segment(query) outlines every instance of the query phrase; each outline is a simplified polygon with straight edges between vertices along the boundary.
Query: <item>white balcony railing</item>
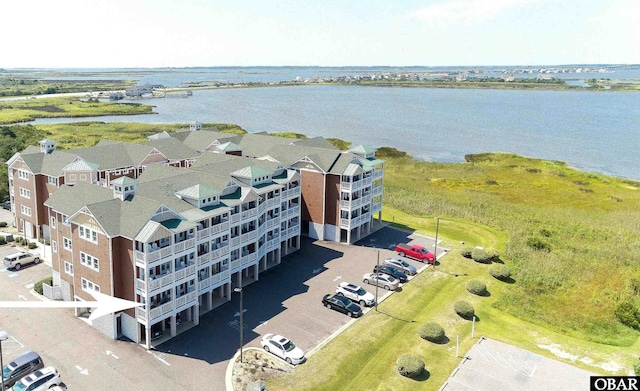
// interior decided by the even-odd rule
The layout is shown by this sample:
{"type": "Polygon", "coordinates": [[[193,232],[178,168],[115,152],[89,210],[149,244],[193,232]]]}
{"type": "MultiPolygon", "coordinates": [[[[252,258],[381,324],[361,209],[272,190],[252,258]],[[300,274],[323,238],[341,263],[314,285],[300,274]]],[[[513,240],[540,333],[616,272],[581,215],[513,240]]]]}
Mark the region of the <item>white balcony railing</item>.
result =
{"type": "Polygon", "coordinates": [[[232,223],[236,223],[240,221],[240,217],[241,218],[239,213],[237,213],[230,216],[230,222],[232,223]]]}

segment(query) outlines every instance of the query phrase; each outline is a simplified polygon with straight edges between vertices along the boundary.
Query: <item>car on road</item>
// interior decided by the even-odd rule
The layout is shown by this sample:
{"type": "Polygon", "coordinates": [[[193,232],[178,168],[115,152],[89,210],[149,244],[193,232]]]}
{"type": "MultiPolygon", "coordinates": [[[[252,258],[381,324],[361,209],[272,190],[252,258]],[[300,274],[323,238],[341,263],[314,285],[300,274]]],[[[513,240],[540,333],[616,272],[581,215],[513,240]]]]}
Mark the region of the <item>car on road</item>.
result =
{"type": "Polygon", "coordinates": [[[417,272],[416,268],[403,259],[393,258],[387,258],[384,260],[384,264],[395,268],[399,270],[408,275],[415,275],[417,272]]]}
{"type": "Polygon", "coordinates": [[[12,268],[18,271],[23,266],[30,263],[39,264],[40,260],[39,256],[29,252],[18,252],[6,256],[4,259],[4,263],[6,268],[12,268]]]}
{"type": "Polygon", "coordinates": [[[394,277],[399,280],[400,283],[405,283],[409,280],[408,279],[407,275],[401,271],[392,267],[388,265],[375,265],[372,272],[377,273],[386,274],[394,277]]]}
{"type": "Polygon", "coordinates": [[[336,293],[346,297],[353,301],[358,303],[362,306],[371,306],[375,304],[375,298],[373,294],[368,292],[363,288],[357,285],[352,284],[347,282],[341,282],[336,288],[336,293]]]}
{"type": "Polygon", "coordinates": [[[296,365],[305,361],[305,358],[303,350],[295,346],[295,344],[285,337],[277,334],[265,334],[261,340],[261,344],[265,351],[273,354],[285,360],[289,364],[296,365]]]}
{"type": "Polygon", "coordinates": [[[385,274],[373,273],[366,273],[363,277],[363,282],[368,284],[377,285],[387,290],[397,290],[399,282],[395,277],[385,274]]]}
{"type": "Polygon", "coordinates": [[[60,376],[57,370],[51,366],[49,366],[38,370],[16,382],[11,389],[13,391],[42,391],[61,384],[60,376]]]}
{"type": "Polygon", "coordinates": [[[323,305],[330,309],[331,309],[347,314],[351,317],[358,317],[362,315],[362,311],[361,307],[354,303],[349,299],[343,296],[329,294],[325,294],[322,300],[323,305]]]}

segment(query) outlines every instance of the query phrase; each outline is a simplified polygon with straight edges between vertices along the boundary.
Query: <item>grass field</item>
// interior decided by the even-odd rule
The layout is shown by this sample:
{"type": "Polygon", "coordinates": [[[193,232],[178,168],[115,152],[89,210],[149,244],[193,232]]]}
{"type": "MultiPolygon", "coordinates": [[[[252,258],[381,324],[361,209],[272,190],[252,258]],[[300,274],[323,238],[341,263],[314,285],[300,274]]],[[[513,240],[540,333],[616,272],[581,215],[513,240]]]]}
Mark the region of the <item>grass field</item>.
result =
{"type": "Polygon", "coordinates": [[[447,164],[420,162],[405,158],[387,158],[385,169],[385,191],[384,220],[403,228],[413,229],[430,236],[435,234],[435,216],[439,217],[439,236],[451,250],[436,271],[429,269],[380,306],[380,313],[371,312],[311,357],[290,376],[267,384],[273,390],[330,390],[341,389],[374,390],[437,390],[460,361],[455,355],[455,339],[460,334],[462,354],[482,335],[516,345],[539,354],[562,360],[596,373],[627,374],[638,361],[638,332],[619,323],[613,313],[618,302],[637,296],[636,285],[640,255],[640,183],[574,170],[563,163],[530,159],[508,154],[488,154],[468,157],[474,162],[447,164]],[[500,250],[502,261],[512,270],[513,283],[500,282],[488,274],[488,266],[462,257],[459,252],[462,247],[477,245],[500,250]],[[417,380],[402,377],[395,371],[395,360],[402,353],[414,353],[424,360],[427,371],[417,380]],[[434,320],[444,328],[449,341],[443,345],[422,341],[417,334],[419,324],[434,320]],[[461,299],[472,302],[478,316],[475,338],[471,338],[471,323],[458,317],[452,310],[453,303],[461,299]],[[485,282],[490,293],[488,297],[473,296],[465,290],[465,284],[471,277],[485,282]],[[536,249],[530,243],[542,243],[543,247],[536,249]]]}

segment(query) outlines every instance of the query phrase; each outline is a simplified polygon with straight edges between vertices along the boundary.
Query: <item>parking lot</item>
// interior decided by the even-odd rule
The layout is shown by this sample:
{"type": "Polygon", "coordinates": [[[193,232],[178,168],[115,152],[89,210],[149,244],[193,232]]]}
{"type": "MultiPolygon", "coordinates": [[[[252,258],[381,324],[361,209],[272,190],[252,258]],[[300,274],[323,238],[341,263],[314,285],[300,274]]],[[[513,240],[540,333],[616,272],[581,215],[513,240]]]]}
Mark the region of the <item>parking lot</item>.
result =
{"type": "MultiPolygon", "coordinates": [[[[0,324],[21,347],[15,344],[10,353],[3,351],[5,361],[27,349],[39,352],[48,364],[56,366],[70,389],[118,389],[133,388],[141,390],[176,389],[195,389],[224,390],[224,378],[227,364],[239,347],[239,294],[233,294],[232,301],[202,316],[200,324],[147,352],[144,348],[128,341],[112,341],[73,316],[71,310],[0,310],[0,324]]],[[[358,284],[373,293],[376,287],[362,284],[362,274],[371,272],[379,255],[381,264],[384,258],[394,256],[393,247],[398,242],[419,243],[433,251],[433,241],[388,228],[383,228],[354,245],[324,242],[303,238],[301,250],[284,258],[281,264],[261,274],[258,281],[243,289],[243,329],[245,346],[260,347],[260,337],[266,333],[278,333],[287,336],[306,352],[311,351],[352,319],[346,315],[326,308],[321,303],[323,295],[334,292],[337,284],[343,281],[358,284]]],[[[28,293],[34,283],[51,274],[47,265],[40,264],[15,272],[3,269],[0,275],[0,300],[38,300],[28,293]]],[[[9,251],[8,246],[1,246],[0,253],[2,257],[9,251]]],[[[426,266],[416,261],[408,261],[419,269],[426,266]]],[[[379,289],[380,297],[387,292],[383,289],[379,289]]],[[[444,253],[438,248],[438,257],[444,253]]]]}

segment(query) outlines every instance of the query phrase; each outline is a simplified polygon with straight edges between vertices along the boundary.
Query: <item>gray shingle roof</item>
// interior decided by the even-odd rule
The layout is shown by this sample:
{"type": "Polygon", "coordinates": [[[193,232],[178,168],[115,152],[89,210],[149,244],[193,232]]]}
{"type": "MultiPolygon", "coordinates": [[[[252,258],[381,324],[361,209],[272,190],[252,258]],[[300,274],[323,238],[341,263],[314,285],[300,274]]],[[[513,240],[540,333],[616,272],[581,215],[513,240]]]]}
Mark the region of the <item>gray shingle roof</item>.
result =
{"type": "Polygon", "coordinates": [[[143,142],[143,144],[154,147],[168,158],[172,160],[195,158],[199,156],[199,153],[194,149],[189,147],[176,138],[172,138],[170,137],[143,142]]]}
{"type": "Polygon", "coordinates": [[[111,189],[89,184],[84,182],[80,182],[72,186],[62,186],[45,201],[45,205],[50,207],[59,212],[68,215],[72,215],[86,205],[113,199],[113,192],[111,189]]]}

